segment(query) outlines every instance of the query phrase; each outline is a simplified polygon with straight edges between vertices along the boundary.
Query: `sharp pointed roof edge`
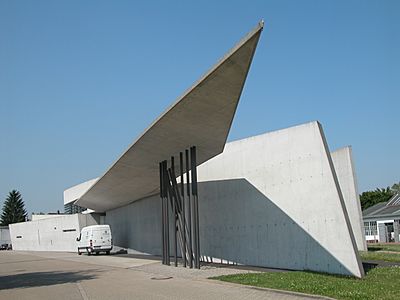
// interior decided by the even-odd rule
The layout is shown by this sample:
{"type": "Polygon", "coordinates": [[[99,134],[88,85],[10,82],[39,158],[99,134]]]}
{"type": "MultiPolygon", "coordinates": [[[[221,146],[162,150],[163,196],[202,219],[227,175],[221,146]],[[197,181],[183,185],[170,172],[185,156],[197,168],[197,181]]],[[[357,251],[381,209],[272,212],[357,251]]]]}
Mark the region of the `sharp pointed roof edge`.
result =
{"type": "Polygon", "coordinates": [[[190,145],[198,145],[198,165],[222,152],[251,63],[264,22],[262,21],[230,50],[206,73],[198,80],[145,130],[111,166],[98,181],[77,200],[75,204],[100,211],[112,209],[154,194],[158,191],[158,162],[182,151],[190,145]],[[176,139],[171,141],[171,137],[176,139]]]}

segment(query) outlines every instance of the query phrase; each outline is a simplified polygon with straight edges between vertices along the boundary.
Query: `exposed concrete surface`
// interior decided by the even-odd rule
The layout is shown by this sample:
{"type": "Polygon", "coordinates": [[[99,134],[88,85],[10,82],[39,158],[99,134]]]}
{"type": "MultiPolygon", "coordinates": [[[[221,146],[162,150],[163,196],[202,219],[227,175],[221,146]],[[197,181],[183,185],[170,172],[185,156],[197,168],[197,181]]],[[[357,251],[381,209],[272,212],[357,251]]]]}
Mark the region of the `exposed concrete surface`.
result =
{"type": "MultiPolygon", "coordinates": [[[[261,32],[264,24],[261,23],[233,48],[208,72],[197,82],[148,128],[109,169],[76,203],[77,205],[93,209],[98,212],[112,209],[155,194],[159,189],[159,162],[168,159],[172,156],[179,156],[179,152],[183,151],[193,145],[197,146],[197,163],[200,164],[222,152],[228,135],[261,32]]],[[[178,166],[175,171],[179,172],[178,166]]]]}
{"type": "MultiPolygon", "coordinates": [[[[328,156],[329,152],[325,145],[318,123],[313,122],[233,142],[227,144],[223,153],[200,166],[198,170],[200,223],[201,255],[228,260],[239,264],[299,270],[309,270],[350,275],[361,277],[363,273],[351,228],[348,224],[328,156]]],[[[158,196],[153,196],[107,212],[105,220],[112,228],[115,245],[157,255],[161,255],[161,225],[160,200],[158,196]]]]}
{"type": "Polygon", "coordinates": [[[355,237],[358,250],[367,251],[367,246],[364,232],[362,215],[355,170],[353,162],[351,146],[348,146],[337,150],[330,153],[333,161],[340,186],[344,198],[352,229],[355,237]]]}
{"type": "Polygon", "coordinates": [[[91,187],[97,182],[99,178],[95,178],[81,183],[77,185],[71,187],[65,190],[63,194],[64,204],[64,205],[77,200],[78,199],[91,187]]]}
{"type": "MultiPolygon", "coordinates": [[[[166,276],[163,272],[154,273],[143,270],[136,270],[133,266],[144,266],[154,264],[160,265],[160,262],[129,258],[133,263],[124,258],[113,256],[77,256],[67,253],[50,253],[40,252],[34,253],[10,251],[0,254],[0,299],[132,299],[279,299],[318,299],[318,297],[261,289],[204,279],[205,272],[192,270],[190,272],[202,274],[191,278],[166,276]]],[[[161,266],[168,269],[178,271],[187,271],[180,268],[161,266]]],[[[228,274],[233,271],[227,268],[224,274],[228,274]]]]}
{"type": "Polygon", "coordinates": [[[12,224],[9,225],[12,245],[14,250],[50,251],[76,251],[77,247],[76,239],[79,235],[82,228],[86,226],[98,224],[92,215],[72,214],[74,215],[56,215],[53,217],[31,221],[12,224]]]}
{"type": "Polygon", "coordinates": [[[363,277],[361,261],[355,243],[354,238],[341,197],[341,193],[331,161],[322,128],[316,121],[229,143],[222,154],[210,160],[198,168],[198,179],[206,183],[199,185],[199,196],[202,255],[221,257],[244,264],[291,269],[304,269],[363,277]]]}

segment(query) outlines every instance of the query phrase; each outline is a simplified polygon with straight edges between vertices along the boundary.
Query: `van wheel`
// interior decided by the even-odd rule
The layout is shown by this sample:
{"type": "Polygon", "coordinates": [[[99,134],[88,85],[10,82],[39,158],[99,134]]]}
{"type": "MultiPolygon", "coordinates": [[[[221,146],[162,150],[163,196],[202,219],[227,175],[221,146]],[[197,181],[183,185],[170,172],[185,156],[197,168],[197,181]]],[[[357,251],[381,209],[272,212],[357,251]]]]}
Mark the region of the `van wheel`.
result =
{"type": "Polygon", "coordinates": [[[110,251],[106,251],[106,254],[109,255],[110,255],[110,251]]]}

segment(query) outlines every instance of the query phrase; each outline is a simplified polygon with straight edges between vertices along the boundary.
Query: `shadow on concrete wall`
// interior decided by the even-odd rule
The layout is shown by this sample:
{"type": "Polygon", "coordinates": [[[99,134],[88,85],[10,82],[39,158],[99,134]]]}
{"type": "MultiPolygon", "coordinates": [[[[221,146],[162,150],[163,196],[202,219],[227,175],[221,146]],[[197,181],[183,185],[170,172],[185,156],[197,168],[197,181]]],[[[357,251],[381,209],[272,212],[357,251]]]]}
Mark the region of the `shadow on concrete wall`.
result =
{"type": "Polygon", "coordinates": [[[69,283],[74,283],[79,282],[84,280],[88,280],[96,278],[95,272],[32,272],[30,273],[26,273],[10,275],[2,276],[0,278],[0,290],[12,289],[19,288],[25,288],[47,286],[69,283]]]}
{"type": "MultiPolygon", "coordinates": [[[[268,198],[249,182],[245,179],[233,179],[204,182],[199,183],[199,200],[201,255],[230,261],[245,265],[298,270],[308,270],[352,275],[352,273],[326,249],[305,230],[313,220],[305,219],[302,224],[298,224],[268,198]]],[[[154,255],[161,255],[161,216],[159,196],[154,196],[133,203],[127,206],[107,212],[106,221],[112,228],[115,245],[154,255]]],[[[336,226],[346,226],[343,224],[334,224],[336,220],[319,220],[325,226],[332,228],[336,226]]],[[[329,230],[321,228],[321,239],[329,239],[333,237],[326,236],[329,230]]],[[[172,252],[172,218],[171,220],[171,256],[172,252]]],[[[296,197],[284,201],[297,201],[296,197]]],[[[353,251],[353,249],[343,249],[343,251],[353,251]]],[[[306,209],[303,214],[308,215],[306,209]]]]}
{"type": "MultiPolygon", "coordinates": [[[[305,219],[302,224],[298,224],[268,198],[249,182],[245,179],[235,179],[204,182],[199,184],[199,198],[201,237],[201,255],[223,259],[241,264],[277,268],[300,270],[309,270],[342,274],[352,274],[347,268],[305,230],[312,220],[305,219]]],[[[323,224],[328,227],[335,228],[334,220],[324,220],[323,224]]],[[[326,235],[328,231],[321,228],[321,239],[330,239],[326,235]]],[[[284,201],[297,201],[295,197],[284,201]]],[[[352,252],[354,249],[344,249],[342,250],[352,252]]]]}

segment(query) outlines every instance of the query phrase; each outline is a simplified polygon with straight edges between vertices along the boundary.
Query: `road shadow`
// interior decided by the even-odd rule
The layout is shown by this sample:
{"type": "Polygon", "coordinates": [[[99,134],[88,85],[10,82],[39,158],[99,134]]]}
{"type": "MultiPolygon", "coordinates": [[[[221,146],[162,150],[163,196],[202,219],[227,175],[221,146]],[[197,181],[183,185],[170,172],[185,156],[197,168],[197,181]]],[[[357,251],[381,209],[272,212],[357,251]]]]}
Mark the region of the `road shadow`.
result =
{"type": "Polygon", "coordinates": [[[19,288],[25,288],[47,286],[69,283],[75,283],[80,281],[93,279],[97,276],[92,272],[79,271],[81,272],[36,272],[17,274],[12,275],[0,276],[0,290],[12,289],[19,288]]]}

